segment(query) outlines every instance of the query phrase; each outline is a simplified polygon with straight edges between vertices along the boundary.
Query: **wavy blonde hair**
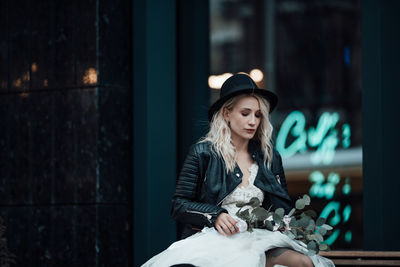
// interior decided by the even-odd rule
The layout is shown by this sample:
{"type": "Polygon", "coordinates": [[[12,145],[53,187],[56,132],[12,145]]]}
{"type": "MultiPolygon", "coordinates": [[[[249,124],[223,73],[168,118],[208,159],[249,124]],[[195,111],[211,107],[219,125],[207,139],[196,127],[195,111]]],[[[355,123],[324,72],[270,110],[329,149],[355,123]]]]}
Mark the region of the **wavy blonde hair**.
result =
{"type": "Polygon", "coordinates": [[[226,101],[223,105],[213,116],[210,125],[210,129],[206,136],[201,139],[200,142],[204,142],[209,141],[218,155],[224,160],[227,172],[234,170],[236,163],[236,152],[231,140],[231,130],[227,122],[225,121],[223,112],[226,107],[230,111],[232,111],[237,102],[244,97],[251,96],[257,99],[259,103],[262,116],[260,123],[255,134],[254,139],[260,142],[262,151],[264,156],[264,162],[270,169],[270,163],[272,159],[273,150],[273,146],[271,138],[272,137],[273,127],[269,119],[269,114],[270,106],[268,101],[264,98],[257,94],[241,94],[226,101]]]}

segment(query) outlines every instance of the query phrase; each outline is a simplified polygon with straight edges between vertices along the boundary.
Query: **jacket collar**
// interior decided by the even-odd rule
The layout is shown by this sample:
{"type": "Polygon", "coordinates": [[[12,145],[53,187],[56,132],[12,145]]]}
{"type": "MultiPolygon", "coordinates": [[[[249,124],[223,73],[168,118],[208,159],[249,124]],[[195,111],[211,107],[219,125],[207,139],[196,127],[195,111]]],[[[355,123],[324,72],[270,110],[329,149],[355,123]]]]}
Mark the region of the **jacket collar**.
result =
{"type": "MultiPolygon", "coordinates": [[[[259,171],[254,184],[259,188],[270,193],[290,200],[290,198],[285,191],[282,186],[278,183],[276,178],[274,174],[270,169],[266,167],[264,160],[264,156],[261,149],[261,145],[258,141],[251,139],[248,146],[248,150],[253,159],[256,161],[259,167],[259,171]],[[261,171],[263,175],[259,175],[261,171]]],[[[272,160],[271,165],[280,164],[276,161],[277,157],[274,154],[272,160]]]]}

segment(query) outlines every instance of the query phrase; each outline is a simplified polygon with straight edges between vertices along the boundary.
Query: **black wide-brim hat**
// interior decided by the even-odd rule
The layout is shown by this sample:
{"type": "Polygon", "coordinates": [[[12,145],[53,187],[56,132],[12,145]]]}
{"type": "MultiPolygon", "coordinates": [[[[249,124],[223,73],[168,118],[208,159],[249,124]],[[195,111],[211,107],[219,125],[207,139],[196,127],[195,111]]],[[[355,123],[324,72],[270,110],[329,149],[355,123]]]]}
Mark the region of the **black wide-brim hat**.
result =
{"type": "Polygon", "coordinates": [[[215,113],[222,107],[225,102],[231,98],[241,94],[257,94],[263,97],[269,102],[270,106],[270,114],[277,105],[278,99],[277,95],[272,92],[265,89],[261,89],[257,87],[256,83],[246,74],[239,73],[232,76],[225,81],[222,86],[220,92],[220,97],[210,108],[208,112],[208,118],[210,122],[215,113]]]}

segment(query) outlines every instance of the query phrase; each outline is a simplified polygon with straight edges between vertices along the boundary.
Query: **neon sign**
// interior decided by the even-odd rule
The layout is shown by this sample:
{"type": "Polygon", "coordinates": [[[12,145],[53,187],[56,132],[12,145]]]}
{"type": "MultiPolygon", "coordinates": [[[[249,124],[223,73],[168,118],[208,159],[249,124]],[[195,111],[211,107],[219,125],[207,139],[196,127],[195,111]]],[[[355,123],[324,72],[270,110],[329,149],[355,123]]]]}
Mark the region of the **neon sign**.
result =
{"type": "MultiPolygon", "coordinates": [[[[315,127],[310,127],[306,131],[306,119],[303,113],[299,111],[293,111],[287,117],[282,124],[276,140],[276,148],[284,158],[288,158],[298,153],[304,153],[312,149],[310,157],[311,164],[316,165],[328,165],[332,163],[338,146],[341,140],[341,146],[345,149],[350,147],[351,128],[347,123],[342,125],[341,133],[342,141],[338,135],[337,125],[339,120],[339,114],[336,112],[326,112],[322,113],[315,127]],[[290,144],[287,140],[291,140],[290,144]]],[[[329,173],[326,178],[321,171],[313,171],[308,178],[312,185],[308,191],[311,197],[329,200],[327,204],[323,209],[320,216],[329,219],[328,223],[333,226],[337,226],[341,223],[343,224],[349,221],[352,210],[350,204],[342,206],[340,202],[332,200],[334,196],[341,179],[340,174],[333,172],[329,173]]],[[[341,229],[337,227],[325,242],[331,246],[340,235],[341,229]]],[[[350,179],[346,178],[345,182],[342,188],[342,194],[349,195],[351,191],[350,179]]],[[[350,243],[352,239],[352,233],[349,229],[344,235],[345,242],[350,243]]]]}
{"type": "MultiPolygon", "coordinates": [[[[319,119],[316,127],[310,127],[307,132],[306,127],[306,119],[303,113],[299,111],[294,111],[290,113],[282,124],[276,140],[276,148],[284,158],[288,158],[299,152],[303,153],[308,151],[308,147],[317,149],[311,154],[311,162],[314,166],[319,164],[328,165],[332,162],[334,157],[336,148],[339,143],[338,131],[335,128],[339,120],[339,116],[337,112],[330,113],[326,112],[322,113],[319,119]],[[291,144],[287,144],[287,140],[289,136],[295,139],[291,144]]],[[[344,124],[342,127],[342,146],[347,149],[350,145],[351,128],[349,124],[344,124]]]]}
{"type": "MultiPolygon", "coordinates": [[[[313,184],[310,189],[309,193],[311,197],[320,198],[326,198],[327,200],[331,200],[335,194],[336,188],[340,181],[340,177],[339,174],[333,172],[329,173],[326,180],[324,176],[320,171],[315,171],[310,174],[309,179],[313,184]]],[[[345,207],[341,211],[342,206],[340,202],[336,201],[330,201],[323,209],[319,217],[328,218],[333,212],[333,216],[327,221],[331,226],[335,226],[341,223],[343,224],[349,221],[350,216],[352,211],[350,204],[345,205],[345,207]]],[[[337,227],[332,234],[325,241],[328,245],[332,245],[340,235],[341,229],[337,227]]],[[[350,180],[349,178],[346,178],[345,183],[342,188],[343,195],[349,195],[351,191],[350,180]]],[[[345,234],[345,242],[350,243],[352,239],[352,233],[349,229],[345,234]]]]}

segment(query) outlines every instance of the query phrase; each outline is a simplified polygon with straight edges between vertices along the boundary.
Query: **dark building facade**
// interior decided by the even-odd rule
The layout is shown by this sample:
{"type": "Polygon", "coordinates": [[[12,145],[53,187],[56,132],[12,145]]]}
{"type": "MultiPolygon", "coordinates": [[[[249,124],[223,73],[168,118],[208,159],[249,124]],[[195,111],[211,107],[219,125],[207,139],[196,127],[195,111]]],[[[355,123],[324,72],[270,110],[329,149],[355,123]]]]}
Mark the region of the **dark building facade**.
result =
{"type": "Polygon", "coordinates": [[[0,47],[1,51],[0,70],[0,152],[0,216],[4,218],[7,229],[6,235],[9,249],[16,257],[16,266],[132,266],[132,236],[132,94],[132,2],[121,1],[1,1],[0,6],[0,47]]]}

